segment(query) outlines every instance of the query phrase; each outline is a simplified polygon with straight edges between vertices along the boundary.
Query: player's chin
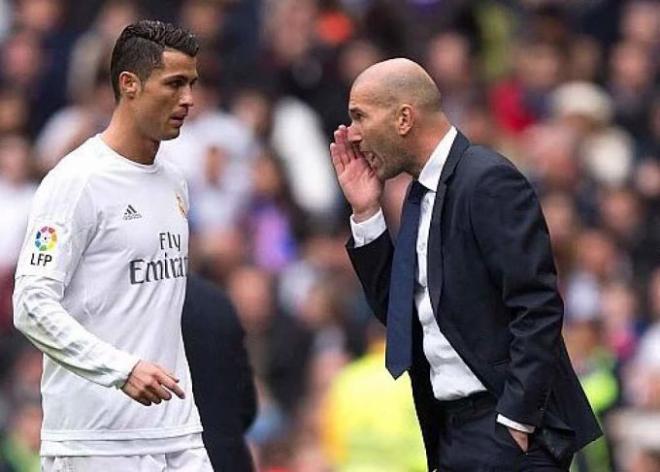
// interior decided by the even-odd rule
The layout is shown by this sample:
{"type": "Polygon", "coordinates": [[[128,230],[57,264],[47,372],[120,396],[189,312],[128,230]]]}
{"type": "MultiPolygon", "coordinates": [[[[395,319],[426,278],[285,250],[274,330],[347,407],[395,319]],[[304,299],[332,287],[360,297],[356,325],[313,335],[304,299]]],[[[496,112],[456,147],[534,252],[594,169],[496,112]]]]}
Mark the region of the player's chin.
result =
{"type": "Polygon", "coordinates": [[[169,140],[177,138],[180,134],[180,127],[168,127],[168,129],[167,129],[163,132],[161,140],[166,141],[164,140],[169,140]]]}

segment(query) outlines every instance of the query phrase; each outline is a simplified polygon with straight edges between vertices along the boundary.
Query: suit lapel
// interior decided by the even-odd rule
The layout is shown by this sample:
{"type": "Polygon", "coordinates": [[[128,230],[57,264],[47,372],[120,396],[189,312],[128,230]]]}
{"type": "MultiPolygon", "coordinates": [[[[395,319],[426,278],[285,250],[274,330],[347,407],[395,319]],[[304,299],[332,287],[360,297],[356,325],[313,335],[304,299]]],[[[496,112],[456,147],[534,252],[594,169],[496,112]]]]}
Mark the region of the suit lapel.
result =
{"type": "Polygon", "coordinates": [[[429,239],[427,257],[427,270],[429,286],[429,292],[434,313],[437,319],[439,318],[438,307],[442,292],[443,280],[442,235],[441,226],[441,222],[445,198],[450,178],[453,174],[460,159],[470,144],[466,137],[462,133],[458,132],[450,150],[447,160],[444,164],[438,185],[434,204],[429,235],[429,239]]]}

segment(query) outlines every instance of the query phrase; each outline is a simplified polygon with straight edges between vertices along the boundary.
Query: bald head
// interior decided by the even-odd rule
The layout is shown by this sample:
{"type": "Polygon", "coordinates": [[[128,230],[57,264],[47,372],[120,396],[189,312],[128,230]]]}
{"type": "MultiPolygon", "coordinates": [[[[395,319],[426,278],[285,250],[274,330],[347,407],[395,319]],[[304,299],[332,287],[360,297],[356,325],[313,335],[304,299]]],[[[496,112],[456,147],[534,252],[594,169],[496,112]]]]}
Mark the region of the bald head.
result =
{"type": "Polygon", "coordinates": [[[440,112],[440,93],[435,83],[426,71],[418,64],[406,58],[396,58],[374,64],[362,72],[356,79],[353,85],[353,90],[369,96],[375,101],[385,105],[392,106],[407,103],[421,110],[428,112],[440,112]]]}

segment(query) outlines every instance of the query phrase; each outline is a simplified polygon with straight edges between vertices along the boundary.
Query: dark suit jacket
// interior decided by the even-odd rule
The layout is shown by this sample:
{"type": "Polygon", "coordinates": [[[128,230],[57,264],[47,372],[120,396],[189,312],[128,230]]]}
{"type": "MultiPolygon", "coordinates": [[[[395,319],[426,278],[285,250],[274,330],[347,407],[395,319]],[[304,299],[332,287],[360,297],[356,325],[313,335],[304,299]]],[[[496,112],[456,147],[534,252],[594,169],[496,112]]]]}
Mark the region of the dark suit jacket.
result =
{"type": "Polygon", "coordinates": [[[243,343],[244,333],[233,306],[224,292],[209,282],[196,275],[189,275],[182,319],[183,339],[192,377],[193,391],[204,429],[203,438],[210,459],[215,471],[241,472],[255,470],[243,435],[255,418],[257,406],[255,388],[246,350],[243,343]]]}
{"type": "MultiPolygon", "coordinates": [[[[489,149],[471,145],[460,132],[452,147],[442,172],[435,200],[429,236],[427,265],[430,294],[435,317],[441,330],[456,351],[490,392],[498,398],[497,411],[510,419],[539,428],[537,436],[556,457],[565,457],[599,436],[601,432],[570,363],[561,335],[563,303],[556,286],[556,274],[548,232],[536,195],[529,183],[508,160],[489,149]]],[[[393,246],[387,231],[373,242],[357,249],[349,240],[348,252],[374,314],[386,325],[386,319],[393,246]]],[[[417,317],[413,315],[413,364],[410,370],[414,399],[424,439],[430,469],[437,467],[437,450],[439,427],[437,406],[429,381],[429,366],[423,352],[421,328],[417,317]]]]}

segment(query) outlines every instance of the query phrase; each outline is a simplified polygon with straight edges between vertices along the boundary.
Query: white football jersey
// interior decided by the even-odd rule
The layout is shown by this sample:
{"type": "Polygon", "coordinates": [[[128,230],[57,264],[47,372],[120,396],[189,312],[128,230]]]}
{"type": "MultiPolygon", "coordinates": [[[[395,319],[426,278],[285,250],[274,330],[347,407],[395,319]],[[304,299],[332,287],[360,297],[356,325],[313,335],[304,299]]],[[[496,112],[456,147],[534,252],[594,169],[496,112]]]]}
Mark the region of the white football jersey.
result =
{"type": "Polygon", "coordinates": [[[181,333],[181,315],[185,294],[188,254],[188,195],[184,179],[172,165],[157,159],[153,165],[141,165],[116,154],[97,134],[67,156],[44,178],[35,197],[17,270],[14,297],[15,324],[45,353],[42,386],[44,418],[42,432],[42,455],[121,455],[161,453],[202,446],[200,418],[194,402],[190,375],[181,333]],[[176,374],[186,396],[146,407],[131,399],[120,390],[138,359],[154,362],[176,374]]]}

